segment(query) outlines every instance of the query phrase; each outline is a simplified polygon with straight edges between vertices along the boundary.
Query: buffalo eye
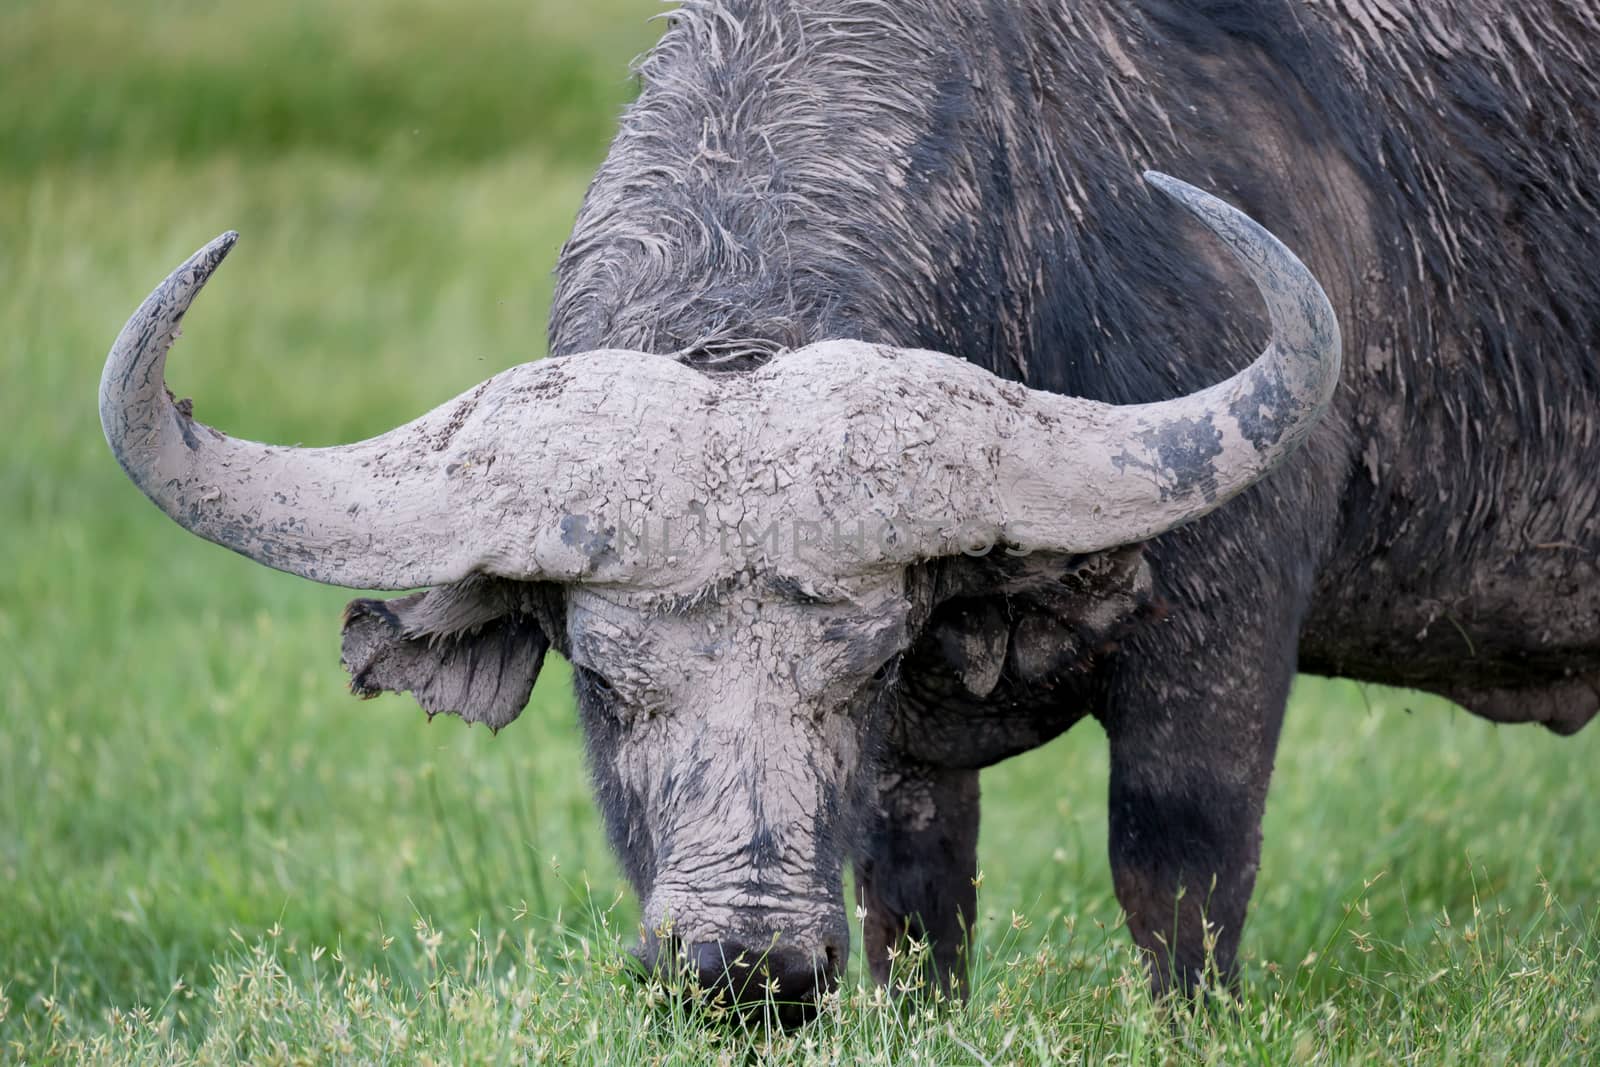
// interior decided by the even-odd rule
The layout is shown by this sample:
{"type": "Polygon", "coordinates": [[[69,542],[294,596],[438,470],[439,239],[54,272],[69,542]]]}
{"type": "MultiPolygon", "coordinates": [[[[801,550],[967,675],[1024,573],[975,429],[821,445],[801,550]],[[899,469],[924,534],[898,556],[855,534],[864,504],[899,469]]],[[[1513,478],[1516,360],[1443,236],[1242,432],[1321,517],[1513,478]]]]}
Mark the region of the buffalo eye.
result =
{"type": "Polygon", "coordinates": [[[599,673],[587,668],[578,668],[585,685],[594,695],[604,699],[612,699],[615,695],[615,689],[611,682],[599,673]]]}

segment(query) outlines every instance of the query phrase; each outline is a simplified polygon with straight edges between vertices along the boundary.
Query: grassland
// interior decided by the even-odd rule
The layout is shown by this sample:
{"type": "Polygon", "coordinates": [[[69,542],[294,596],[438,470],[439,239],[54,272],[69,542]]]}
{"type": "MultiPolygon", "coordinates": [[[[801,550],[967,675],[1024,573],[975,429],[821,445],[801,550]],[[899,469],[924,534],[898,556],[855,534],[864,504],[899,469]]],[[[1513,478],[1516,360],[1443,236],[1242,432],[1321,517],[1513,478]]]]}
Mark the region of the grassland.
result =
{"type": "Polygon", "coordinates": [[[497,739],[391,698],[364,704],[347,697],[336,651],[342,593],[265,571],[184,535],[143,501],[106,454],[93,403],[103,351],[139,298],[187,253],[226,227],[243,231],[242,243],[188,321],[170,375],[207,421],[262,440],[327,444],[366,435],[422,411],[502,367],[540,356],[553,259],[629,89],[625,62],[653,39],[650,0],[488,0],[200,5],[192,0],[12,0],[0,9],[0,714],[0,1062],[703,1062],[1550,1063],[1600,1060],[1600,731],[1564,741],[1535,728],[1495,728],[1428,697],[1307,679],[1297,688],[1274,786],[1240,994],[1191,1013],[1149,1004],[1111,893],[1105,862],[1105,743],[1092,725],[987,775],[977,982],[961,1009],[897,1006],[855,973],[817,1024],[790,1036],[709,1021],[628,975],[623,952],[636,920],[591,808],[564,667],[548,667],[524,716],[497,739]]]}

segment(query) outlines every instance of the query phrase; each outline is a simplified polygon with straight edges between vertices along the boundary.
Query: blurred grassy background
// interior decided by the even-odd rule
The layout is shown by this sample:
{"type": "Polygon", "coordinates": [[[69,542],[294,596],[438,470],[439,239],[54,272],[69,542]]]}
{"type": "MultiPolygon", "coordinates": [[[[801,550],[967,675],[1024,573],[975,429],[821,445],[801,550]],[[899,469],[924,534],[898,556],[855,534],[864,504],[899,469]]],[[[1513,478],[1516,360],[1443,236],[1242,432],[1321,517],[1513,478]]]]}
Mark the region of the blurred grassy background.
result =
{"type": "MultiPolygon", "coordinates": [[[[428,0],[201,4],[196,0],[9,0],[0,9],[0,553],[0,1051],[26,1049],[57,1010],[92,1028],[107,1007],[166,1003],[175,980],[204,989],[216,963],[274,926],[356,961],[388,958],[403,976],[427,950],[407,933],[420,916],[442,930],[583,927],[622,890],[590,802],[564,665],[548,666],[526,714],[497,739],[444,718],[430,727],[408,699],[354,702],[338,664],[338,617],[347,595],[267,571],[183,534],[141,498],[106,452],[94,401],[104,351],[140,298],[189,252],[225,228],[241,230],[242,243],[187,320],[169,375],[204,420],[246,437],[321,445],[369,435],[423,411],[499,369],[541,355],[554,258],[631,88],[626,63],[657,35],[652,0],[428,0]]],[[[1264,861],[1246,946],[1252,975],[1320,953],[1315,988],[1383,1001],[1382,987],[1343,907],[1376,875],[1357,925],[1422,960],[1479,901],[1503,908],[1513,929],[1551,924],[1582,945],[1600,898],[1600,818],[1595,818],[1600,729],[1564,741],[1536,728],[1495,728],[1432,698],[1308,679],[1296,691],[1269,812],[1264,861]],[[1551,919],[1541,878],[1560,901],[1551,919]]],[[[1013,910],[1112,926],[1118,916],[1105,864],[1104,741],[1092,724],[985,777],[983,936],[997,942],[1013,910]]],[[[613,921],[631,928],[630,900],[613,921]]]]}

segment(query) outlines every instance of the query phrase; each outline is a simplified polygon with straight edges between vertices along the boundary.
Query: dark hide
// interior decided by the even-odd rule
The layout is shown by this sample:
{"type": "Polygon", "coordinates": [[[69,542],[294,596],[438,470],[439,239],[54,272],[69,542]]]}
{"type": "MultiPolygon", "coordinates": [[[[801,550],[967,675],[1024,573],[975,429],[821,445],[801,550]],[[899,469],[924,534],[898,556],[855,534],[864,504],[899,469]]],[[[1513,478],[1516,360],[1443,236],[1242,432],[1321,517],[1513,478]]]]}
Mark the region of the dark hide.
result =
{"type": "MultiPolygon", "coordinates": [[[[1137,181],[1152,166],[1230,198],[1299,252],[1330,293],[1347,338],[1344,380],[1332,414],[1284,469],[1219,512],[1094,569],[1101,600],[1047,595],[1049,568],[984,589],[992,562],[945,561],[936,584],[945,588],[891,681],[900,697],[883,732],[878,789],[847,849],[861,871],[874,972],[897,930],[930,932],[947,975],[970,912],[977,802],[973,767],[1050,738],[1087,712],[1102,721],[1111,744],[1110,852],[1118,895],[1160,988],[1200,980],[1208,918],[1221,971],[1230,972],[1255,874],[1261,818],[1288,686],[1297,668],[1436,690],[1502,721],[1535,720],[1567,733],[1594,715],[1600,659],[1600,292],[1592,263],[1600,226],[1600,14],[1592,3],[1462,0],[1061,3],[1057,0],[688,0],[640,69],[642,89],[591,188],[561,262],[549,339],[556,355],[613,347],[675,354],[713,370],[736,370],[812,341],[843,337],[944,350],[1036,387],[1116,402],[1157,401],[1216,382],[1254,356],[1265,336],[1257,297],[1208,240],[1137,181]]],[[[635,884],[648,885],[649,811],[627,810],[628,783],[601,780],[606,815],[635,884]]],[[[417,687],[413,645],[389,644],[377,680],[417,687]]],[[[607,694],[586,685],[582,703],[592,749],[605,747],[607,694]]],[[[363,608],[356,645],[407,629],[363,608]]]]}

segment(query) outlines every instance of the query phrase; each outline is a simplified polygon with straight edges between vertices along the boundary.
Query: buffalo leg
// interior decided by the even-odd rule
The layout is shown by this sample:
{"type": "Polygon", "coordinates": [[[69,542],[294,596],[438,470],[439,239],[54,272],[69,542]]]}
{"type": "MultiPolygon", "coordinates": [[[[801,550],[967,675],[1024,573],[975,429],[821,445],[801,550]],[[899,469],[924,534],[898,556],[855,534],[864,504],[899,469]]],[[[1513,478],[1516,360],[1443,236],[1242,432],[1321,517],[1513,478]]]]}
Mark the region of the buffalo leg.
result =
{"type": "Polygon", "coordinates": [[[1287,693],[1295,668],[1294,619],[1279,619],[1276,626],[1239,627],[1229,642],[1189,658],[1167,649],[1154,658],[1144,654],[1120,671],[1105,718],[1111,753],[1109,818],[1111,863],[1115,890],[1135,942],[1146,952],[1154,993],[1191,992],[1205,977],[1209,960],[1225,983],[1233,980],[1235,957],[1259,862],[1262,816],[1287,693]]]}
{"type": "MultiPolygon", "coordinates": [[[[877,802],[856,859],[857,893],[864,910],[863,944],[870,971],[879,984],[890,980],[890,948],[902,945],[907,937],[930,940],[933,975],[924,975],[949,994],[963,987],[967,943],[975,907],[979,795],[977,771],[898,766],[880,770],[877,802]]],[[[896,981],[909,977],[901,965],[895,969],[896,981]]]]}

